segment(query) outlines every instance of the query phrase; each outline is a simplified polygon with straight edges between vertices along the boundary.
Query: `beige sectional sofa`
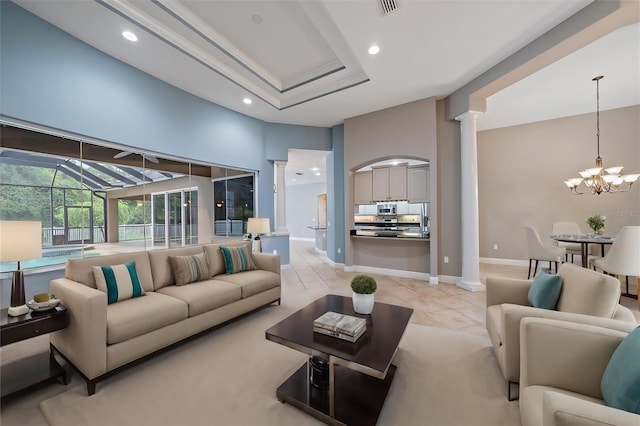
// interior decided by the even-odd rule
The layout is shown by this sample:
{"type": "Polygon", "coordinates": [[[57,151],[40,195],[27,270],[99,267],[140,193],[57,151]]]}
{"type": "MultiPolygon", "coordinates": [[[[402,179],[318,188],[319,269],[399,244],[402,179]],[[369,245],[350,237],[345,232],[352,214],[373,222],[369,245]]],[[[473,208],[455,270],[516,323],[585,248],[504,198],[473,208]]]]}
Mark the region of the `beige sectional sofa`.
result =
{"type": "Polygon", "coordinates": [[[70,322],[68,328],[52,334],[50,339],[52,347],[77,369],[86,380],[88,395],[95,393],[96,384],[132,363],[191,336],[258,308],[280,301],[281,293],[280,260],[279,255],[252,253],[256,269],[230,274],[225,274],[225,261],[219,246],[238,246],[242,242],[230,242],[226,244],[213,244],[103,256],[69,260],[65,268],[65,278],[50,281],[50,292],[56,295],[69,310],[70,322]],[[108,304],[107,293],[97,289],[92,267],[117,265],[134,261],[140,284],[146,295],[108,304]],[[206,253],[210,279],[177,286],[168,256],[188,256],[206,253]]]}

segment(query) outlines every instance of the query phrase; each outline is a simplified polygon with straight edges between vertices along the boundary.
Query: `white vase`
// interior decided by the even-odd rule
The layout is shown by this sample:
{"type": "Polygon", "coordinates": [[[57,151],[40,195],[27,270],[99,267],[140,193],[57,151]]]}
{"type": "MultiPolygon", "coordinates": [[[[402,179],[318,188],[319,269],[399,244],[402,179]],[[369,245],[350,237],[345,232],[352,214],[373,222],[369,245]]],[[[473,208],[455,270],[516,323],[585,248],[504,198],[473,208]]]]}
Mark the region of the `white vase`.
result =
{"type": "Polygon", "coordinates": [[[372,312],[374,305],[374,294],[362,294],[353,292],[352,296],[354,311],[360,314],[369,314],[372,312]]]}

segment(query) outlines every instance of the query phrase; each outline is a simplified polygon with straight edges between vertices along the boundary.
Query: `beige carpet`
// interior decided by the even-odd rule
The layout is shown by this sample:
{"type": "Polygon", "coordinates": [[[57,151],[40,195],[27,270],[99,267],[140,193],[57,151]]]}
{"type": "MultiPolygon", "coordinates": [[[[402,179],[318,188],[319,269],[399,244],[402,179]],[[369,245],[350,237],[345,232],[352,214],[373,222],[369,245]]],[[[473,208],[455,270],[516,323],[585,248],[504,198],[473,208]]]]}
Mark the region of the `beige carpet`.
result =
{"type": "MultiPolygon", "coordinates": [[[[265,330],[295,310],[292,306],[272,306],[198,338],[100,383],[94,396],[87,397],[85,384],[75,381],[70,390],[42,402],[39,406],[51,426],[100,425],[313,425],[321,423],[275,398],[275,389],[307,359],[305,355],[264,339],[265,330]]],[[[470,334],[420,325],[409,324],[394,362],[398,368],[378,425],[477,425],[520,425],[518,403],[506,401],[506,388],[487,338],[470,334]]]]}

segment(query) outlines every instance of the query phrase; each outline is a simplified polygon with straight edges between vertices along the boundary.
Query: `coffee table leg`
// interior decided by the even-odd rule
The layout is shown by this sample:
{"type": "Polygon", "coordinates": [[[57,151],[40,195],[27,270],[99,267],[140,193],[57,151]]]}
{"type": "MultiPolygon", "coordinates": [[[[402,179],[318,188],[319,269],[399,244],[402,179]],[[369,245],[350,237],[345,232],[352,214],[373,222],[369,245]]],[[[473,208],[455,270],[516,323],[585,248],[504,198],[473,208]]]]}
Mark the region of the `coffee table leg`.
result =
{"type": "Polygon", "coordinates": [[[330,411],[329,413],[330,417],[335,418],[335,405],[334,401],[335,391],[335,365],[333,361],[332,356],[330,356],[329,363],[329,407],[330,411]]]}

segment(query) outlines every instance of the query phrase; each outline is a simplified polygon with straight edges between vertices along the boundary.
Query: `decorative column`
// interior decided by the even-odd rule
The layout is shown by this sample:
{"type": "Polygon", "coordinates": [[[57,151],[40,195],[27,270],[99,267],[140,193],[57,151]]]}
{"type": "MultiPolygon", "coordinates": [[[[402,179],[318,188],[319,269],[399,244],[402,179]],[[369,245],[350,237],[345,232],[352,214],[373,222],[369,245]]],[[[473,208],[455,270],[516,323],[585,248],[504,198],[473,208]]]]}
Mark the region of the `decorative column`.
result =
{"type": "Polygon", "coordinates": [[[288,233],[286,218],[286,204],[285,169],[287,162],[285,161],[275,161],[274,163],[276,171],[276,183],[274,189],[276,201],[275,204],[275,232],[284,234],[288,233]]]}
{"type": "Polygon", "coordinates": [[[482,113],[475,111],[468,111],[455,118],[461,123],[461,190],[462,198],[461,202],[462,212],[462,277],[456,286],[471,291],[478,291],[484,288],[480,280],[479,263],[479,222],[478,189],[477,145],[476,132],[476,118],[482,113]]]}

